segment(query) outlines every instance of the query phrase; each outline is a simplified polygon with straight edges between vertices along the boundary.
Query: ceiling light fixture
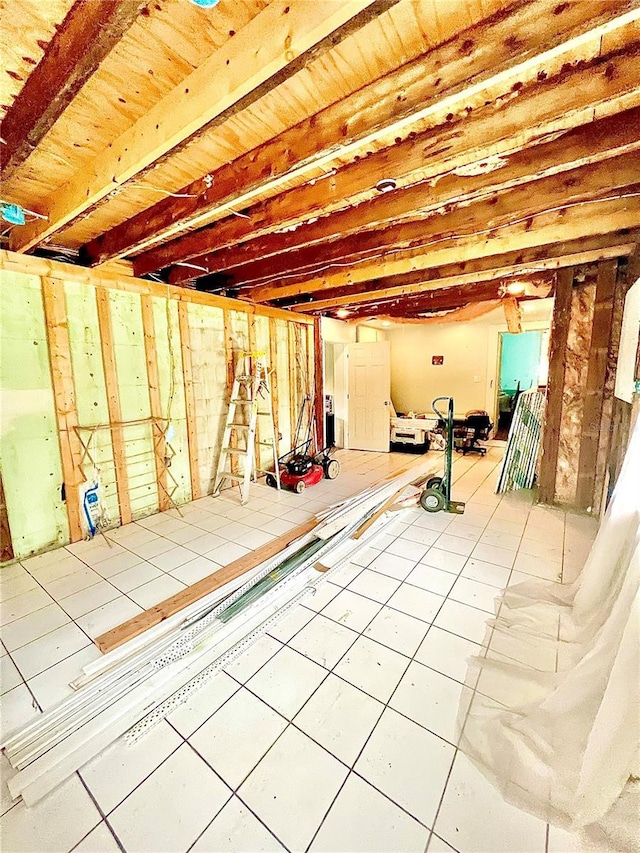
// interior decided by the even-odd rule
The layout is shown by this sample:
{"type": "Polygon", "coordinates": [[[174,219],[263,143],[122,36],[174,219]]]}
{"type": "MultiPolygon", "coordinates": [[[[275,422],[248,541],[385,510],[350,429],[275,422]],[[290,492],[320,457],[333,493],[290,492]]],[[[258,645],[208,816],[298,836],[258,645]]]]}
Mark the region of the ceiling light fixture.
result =
{"type": "Polygon", "coordinates": [[[382,193],[387,192],[394,190],[397,186],[397,182],[392,178],[387,178],[379,181],[376,185],[376,190],[382,193]]]}
{"type": "Polygon", "coordinates": [[[350,312],[346,309],[345,308],[341,308],[337,310],[336,315],[337,317],[342,318],[349,316],[350,312]]]}
{"type": "Polygon", "coordinates": [[[515,282],[508,284],[506,289],[507,293],[513,296],[520,295],[524,294],[526,288],[524,282],[515,282]]]}

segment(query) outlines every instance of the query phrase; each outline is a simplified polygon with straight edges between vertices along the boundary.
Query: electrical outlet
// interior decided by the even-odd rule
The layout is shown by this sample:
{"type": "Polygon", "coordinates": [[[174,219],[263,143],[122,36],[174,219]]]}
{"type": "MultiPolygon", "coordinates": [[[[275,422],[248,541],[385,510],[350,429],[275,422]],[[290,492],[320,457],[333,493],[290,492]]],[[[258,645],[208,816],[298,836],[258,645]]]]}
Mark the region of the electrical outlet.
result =
{"type": "Polygon", "coordinates": [[[475,375],[473,378],[473,382],[475,383],[479,383],[481,382],[481,378],[479,375],[475,375]]]}

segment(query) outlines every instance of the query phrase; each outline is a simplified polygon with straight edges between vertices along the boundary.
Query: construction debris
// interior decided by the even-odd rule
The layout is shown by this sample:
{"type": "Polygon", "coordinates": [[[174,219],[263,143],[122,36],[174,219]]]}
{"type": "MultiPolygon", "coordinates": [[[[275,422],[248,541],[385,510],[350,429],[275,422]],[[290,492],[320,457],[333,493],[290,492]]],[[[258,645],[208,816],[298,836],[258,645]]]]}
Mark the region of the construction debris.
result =
{"type": "Polygon", "coordinates": [[[128,732],[130,738],[138,738],[255,642],[299,603],[316,593],[318,585],[342,567],[354,553],[367,545],[396,517],[388,512],[397,499],[406,500],[406,486],[424,481],[426,474],[416,480],[414,469],[369,489],[331,509],[312,529],[250,569],[238,580],[234,579],[86,667],[73,685],[76,692],[3,742],[5,755],[18,772],[9,782],[10,793],[30,805],[38,801],[116,739],[128,732]],[[319,561],[324,572],[314,568],[319,561]]]}
{"type": "Polygon", "coordinates": [[[545,395],[535,389],[521,393],[518,399],[509,432],[506,449],[499,475],[496,494],[513,490],[531,488],[535,480],[540,444],[542,421],[545,403],[545,395]]]}

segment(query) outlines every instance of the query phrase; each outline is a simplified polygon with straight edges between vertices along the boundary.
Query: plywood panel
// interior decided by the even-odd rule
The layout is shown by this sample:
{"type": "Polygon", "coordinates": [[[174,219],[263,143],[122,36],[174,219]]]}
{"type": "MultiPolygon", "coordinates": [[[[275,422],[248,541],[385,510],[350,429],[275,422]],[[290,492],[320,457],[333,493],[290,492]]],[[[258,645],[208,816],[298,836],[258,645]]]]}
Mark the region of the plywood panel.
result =
{"type": "Polygon", "coordinates": [[[230,32],[239,30],[259,12],[262,4],[257,0],[241,0],[220,6],[214,14],[182,0],[165,0],[148,6],[148,14],[140,16],[120,43],[109,55],[46,137],[42,144],[8,185],[6,192],[20,192],[22,203],[32,207],[63,184],[141,116],[218,48],[228,41],[230,32]]]}
{"type": "MultiPolygon", "coordinates": [[[[150,196],[162,197],[156,188],[177,192],[194,179],[211,172],[369,82],[417,56],[438,42],[449,38],[460,29],[482,18],[487,13],[477,3],[472,9],[467,0],[449,0],[444,6],[433,1],[417,3],[413,0],[404,0],[383,14],[267,94],[256,103],[241,111],[193,142],[183,151],[165,159],[127,187],[119,194],[65,230],[62,239],[66,245],[80,245],[113,225],[150,206],[150,196]]],[[[501,5],[499,0],[489,0],[493,11],[501,5]]],[[[322,175],[324,169],[318,169],[314,177],[322,175]]]]}
{"type": "Polygon", "coordinates": [[[16,96],[21,90],[26,78],[40,60],[59,23],[63,20],[75,0],[47,0],[46,3],[29,2],[11,4],[11,14],[0,12],[2,23],[0,27],[0,54],[3,60],[3,67],[6,72],[0,75],[0,116],[4,115],[16,96]]]}
{"type": "Polygon", "coordinates": [[[63,480],[51,380],[40,279],[36,277],[4,272],[0,274],[1,309],[0,314],[0,340],[2,355],[0,362],[2,465],[3,481],[15,555],[23,557],[43,548],[62,545],[69,541],[69,530],[66,509],[61,497],[61,488],[63,480]]]}

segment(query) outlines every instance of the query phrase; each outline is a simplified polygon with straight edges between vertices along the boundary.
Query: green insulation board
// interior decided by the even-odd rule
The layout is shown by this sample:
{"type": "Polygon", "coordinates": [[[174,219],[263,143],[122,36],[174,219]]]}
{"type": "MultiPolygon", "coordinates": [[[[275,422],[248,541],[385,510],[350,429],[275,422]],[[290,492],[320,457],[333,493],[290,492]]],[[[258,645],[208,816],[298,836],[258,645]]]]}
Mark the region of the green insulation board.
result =
{"type": "Polygon", "coordinates": [[[54,401],[52,389],[40,279],[30,275],[1,271],[0,276],[0,324],[1,460],[3,481],[14,554],[19,558],[44,549],[64,544],[69,541],[69,530],[65,504],[62,499],[62,470],[54,401]]]}

